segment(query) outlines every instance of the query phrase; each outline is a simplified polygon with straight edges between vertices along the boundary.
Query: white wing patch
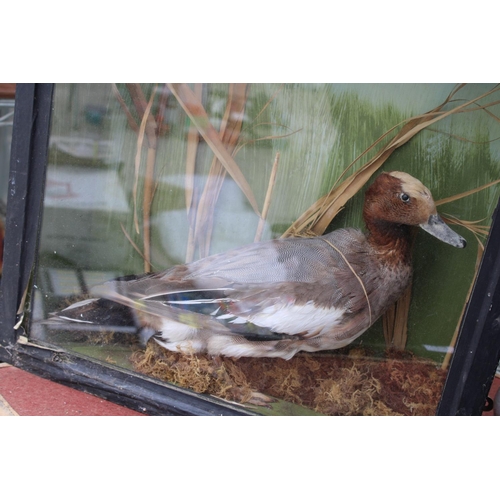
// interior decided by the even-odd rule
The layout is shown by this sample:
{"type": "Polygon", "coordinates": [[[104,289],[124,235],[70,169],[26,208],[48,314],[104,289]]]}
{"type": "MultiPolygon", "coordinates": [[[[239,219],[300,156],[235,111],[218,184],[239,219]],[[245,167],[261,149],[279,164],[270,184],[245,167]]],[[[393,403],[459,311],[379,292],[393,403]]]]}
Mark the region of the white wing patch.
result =
{"type": "Polygon", "coordinates": [[[286,333],[292,335],[307,332],[311,334],[321,334],[339,324],[346,310],[342,308],[323,308],[316,306],[311,300],[305,304],[301,305],[275,305],[267,307],[260,312],[256,314],[249,316],[247,320],[259,326],[268,328],[274,332],[281,333],[286,333]]]}
{"type": "MultiPolygon", "coordinates": [[[[332,330],[335,326],[339,325],[346,310],[342,308],[320,308],[311,301],[302,305],[293,304],[268,306],[258,313],[246,316],[224,315],[218,318],[231,319],[230,323],[241,324],[249,322],[261,327],[267,328],[273,332],[291,335],[305,334],[310,336],[315,335],[321,335],[332,330]]],[[[181,342],[194,341],[199,331],[196,327],[165,318],[163,318],[160,332],[162,345],[169,344],[168,348],[176,350],[173,346],[181,342]]],[[[227,337],[220,337],[215,334],[213,342],[222,341],[227,341],[227,337]]],[[[231,354],[223,354],[235,356],[237,352],[233,352],[230,347],[231,354]]],[[[250,354],[239,354],[238,356],[250,354]]]]}

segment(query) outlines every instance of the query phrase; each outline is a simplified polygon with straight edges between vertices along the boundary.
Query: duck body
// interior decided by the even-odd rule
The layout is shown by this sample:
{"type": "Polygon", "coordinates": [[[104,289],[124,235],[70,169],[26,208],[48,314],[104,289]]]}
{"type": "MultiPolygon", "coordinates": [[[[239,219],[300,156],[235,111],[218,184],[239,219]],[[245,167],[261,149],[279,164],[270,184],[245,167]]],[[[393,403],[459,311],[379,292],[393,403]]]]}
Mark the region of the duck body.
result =
{"type": "Polygon", "coordinates": [[[205,352],[212,355],[290,358],[299,351],[315,351],[341,348],[355,340],[398,299],[410,283],[412,273],[411,258],[411,226],[418,225],[445,242],[457,247],[465,247],[465,240],[451,230],[438,216],[429,191],[417,180],[407,174],[395,172],[380,175],[365,195],[364,216],[368,234],[352,228],[339,229],[325,235],[309,238],[296,237],[256,243],[161,272],[130,279],[124,278],[99,285],[91,291],[97,298],[70,307],[55,316],[68,321],[92,322],[86,320],[87,312],[97,307],[106,308],[109,300],[132,310],[136,323],[147,337],[151,336],[166,349],[187,352],[205,352]]]}

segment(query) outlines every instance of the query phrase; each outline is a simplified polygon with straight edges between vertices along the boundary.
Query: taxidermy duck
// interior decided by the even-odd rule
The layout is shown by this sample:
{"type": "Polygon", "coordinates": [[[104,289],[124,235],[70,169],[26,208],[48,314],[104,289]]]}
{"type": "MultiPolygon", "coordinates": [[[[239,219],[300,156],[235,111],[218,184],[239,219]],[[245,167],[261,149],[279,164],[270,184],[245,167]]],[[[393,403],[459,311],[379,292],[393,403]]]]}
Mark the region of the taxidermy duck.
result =
{"type": "Polygon", "coordinates": [[[167,350],[189,352],[204,352],[211,355],[291,358],[298,352],[336,349],[346,346],[365,332],[400,296],[410,283],[412,271],[411,260],[412,226],[418,226],[442,241],[458,248],[465,247],[466,241],[446,225],[438,214],[430,191],[418,180],[403,171],[380,174],[366,192],[363,213],[367,234],[352,228],[339,229],[324,235],[310,238],[298,237],[259,242],[183,265],[178,265],[163,272],[109,281],[92,289],[93,298],[75,304],[54,315],[55,321],[75,321],[81,323],[99,323],[98,317],[117,307],[131,311],[139,333],[147,339],[151,337],[167,350]]]}

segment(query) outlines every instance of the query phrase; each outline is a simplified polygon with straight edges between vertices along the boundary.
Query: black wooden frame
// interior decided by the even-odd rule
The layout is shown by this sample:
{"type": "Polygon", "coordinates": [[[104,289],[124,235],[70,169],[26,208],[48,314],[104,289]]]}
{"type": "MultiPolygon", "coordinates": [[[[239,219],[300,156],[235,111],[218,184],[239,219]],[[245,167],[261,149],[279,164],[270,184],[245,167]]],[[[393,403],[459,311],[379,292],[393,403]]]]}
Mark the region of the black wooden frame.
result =
{"type": "MultiPolygon", "coordinates": [[[[78,355],[56,348],[30,343],[20,326],[22,317],[17,314],[25,292],[29,288],[36,264],[44,190],[54,84],[17,84],[7,211],[3,274],[0,290],[0,360],[41,376],[104,398],[150,415],[255,415],[251,411],[209,396],[200,395],[78,355]]],[[[500,356],[500,209],[497,208],[478,277],[461,326],[459,337],[439,406],[437,415],[481,415],[500,356]]]]}
{"type": "Polygon", "coordinates": [[[481,415],[500,359],[500,200],[493,216],[493,220],[478,274],[461,325],[457,344],[437,412],[438,415],[481,415]]]}

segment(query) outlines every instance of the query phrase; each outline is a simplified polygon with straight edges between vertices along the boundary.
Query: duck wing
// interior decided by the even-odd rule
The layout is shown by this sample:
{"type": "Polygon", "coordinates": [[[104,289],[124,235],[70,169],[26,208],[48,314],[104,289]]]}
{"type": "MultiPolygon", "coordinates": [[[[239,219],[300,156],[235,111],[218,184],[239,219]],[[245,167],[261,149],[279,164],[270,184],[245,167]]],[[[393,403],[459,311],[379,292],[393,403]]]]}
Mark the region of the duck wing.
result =
{"type": "MultiPolygon", "coordinates": [[[[313,336],[321,333],[323,329],[341,322],[344,314],[352,308],[353,302],[352,277],[352,270],[346,260],[359,269],[366,265],[367,247],[365,236],[355,229],[341,229],[320,237],[308,238],[290,238],[257,243],[205,258],[190,264],[176,266],[164,272],[146,275],[138,278],[115,280],[93,288],[93,295],[112,300],[133,308],[141,313],[223,333],[240,335],[261,340],[274,340],[298,335],[313,336]]],[[[363,293],[359,285],[358,295],[363,293]]]]}

